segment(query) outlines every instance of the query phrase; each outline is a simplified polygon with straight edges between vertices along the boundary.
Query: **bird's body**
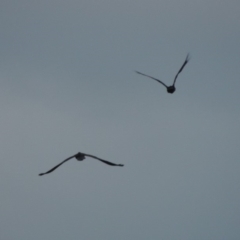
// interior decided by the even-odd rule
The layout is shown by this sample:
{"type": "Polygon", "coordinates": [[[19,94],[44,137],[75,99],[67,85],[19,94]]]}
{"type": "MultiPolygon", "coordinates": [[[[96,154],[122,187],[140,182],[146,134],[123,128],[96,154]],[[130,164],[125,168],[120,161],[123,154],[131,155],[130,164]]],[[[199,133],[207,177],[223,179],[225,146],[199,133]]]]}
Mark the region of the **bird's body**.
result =
{"type": "Polygon", "coordinates": [[[79,152],[78,153],[64,160],[60,163],[48,171],[44,173],[40,173],[39,176],[41,176],[52,172],[64,163],[69,160],[73,158],[75,158],[79,161],[83,161],[86,157],[90,157],[98,160],[108,165],[113,166],[119,166],[123,167],[125,165],[121,164],[117,164],[104,160],[92,155],[79,152]]]}
{"type": "Polygon", "coordinates": [[[188,62],[190,58],[189,59],[189,54],[188,54],[183,64],[176,75],[173,82],[173,85],[169,86],[168,86],[160,80],[150,76],[137,71],[135,72],[137,73],[144,76],[148,77],[158,82],[164,86],[166,87],[167,92],[172,94],[173,93],[174,93],[176,89],[175,86],[176,80],[179,74],[183,69],[188,62]]]}
{"type": "Polygon", "coordinates": [[[176,89],[174,85],[170,86],[167,87],[167,92],[172,94],[173,93],[174,93],[176,89]]]}
{"type": "Polygon", "coordinates": [[[85,155],[79,152],[79,153],[76,154],[75,157],[78,161],[83,161],[85,159],[85,155]]]}

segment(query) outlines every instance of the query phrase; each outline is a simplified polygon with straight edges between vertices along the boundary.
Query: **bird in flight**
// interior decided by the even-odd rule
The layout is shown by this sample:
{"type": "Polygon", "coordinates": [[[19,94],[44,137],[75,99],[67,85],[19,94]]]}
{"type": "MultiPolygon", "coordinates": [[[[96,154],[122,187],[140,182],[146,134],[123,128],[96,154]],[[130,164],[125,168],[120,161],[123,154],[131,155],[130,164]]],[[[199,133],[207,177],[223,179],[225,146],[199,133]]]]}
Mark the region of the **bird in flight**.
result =
{"type": "Polygon", "coordinates": [[[51,173],[52,172],[64,163],[73,158],[75,158],[79,161],[83,161],[85,158],[86,157],[90,157],[98,160],[108,165],[113,166],[119,166],[123,167],[125,165],[121,164],[116,164],[99,158],[95,156],[79,152],[78,153],[64,160],[60,163],[51,169],[44,173],[40,173],[39,176],[40,176],[51,173]]]}
{"type": "Polygon", "coordinates": [[[175,92],[176,88],[175,87],[176,80],[179,74],[183,69],[190,59],[189,54],[188,54],[183,64],[179,70],[175,77],[172,85],[170,86],[168,86],[164,83],[158,79],[155,78],[150,76],[137,71],[135,72],[137,73],[144,76],[148,77],[154,80],[155,80],[160,83],[164,86],[166,87],[168,93],[172,93],[171,94],[175,92]]]}

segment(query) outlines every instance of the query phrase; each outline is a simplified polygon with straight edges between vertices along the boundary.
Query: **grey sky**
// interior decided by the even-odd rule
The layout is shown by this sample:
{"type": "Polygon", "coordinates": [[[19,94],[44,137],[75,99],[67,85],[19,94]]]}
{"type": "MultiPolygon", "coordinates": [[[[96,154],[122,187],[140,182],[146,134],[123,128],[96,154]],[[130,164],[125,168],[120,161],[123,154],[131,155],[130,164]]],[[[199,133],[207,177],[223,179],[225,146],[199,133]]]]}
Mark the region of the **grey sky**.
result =
{"type": "Polygon", "coordinates": [[[0,171],[1,212],[0,217],[0,238],[6,240],[20,239],[29,240],[63,240],[68,239],[107,240],[160,239],[183,240],[238,240],[240,236],[240,191],[240,159],[240,125],[239,95],[240,83],[240,30],[240,1],[189,1],[150,1],[114,0],[60,1],[24,1],[2,0],[1,4],[0,25],[1,33],[0,56],[0,103],[1,107],[0,122],[2,161],[0,171]],[[71,160],[51,174],[39,178],[38,173],[46,171],[64,159],[79,151],[88,153],[113,162],[125,164],[124,168],[111,167],[90,158],[82,162],[71,160]],[[152,80],[136,74],[135,70],[151,75],[170,85],[188,53],[192,56],[176,83],[176,92],[172,95],[167,93],[163,86],[152,80]]]}

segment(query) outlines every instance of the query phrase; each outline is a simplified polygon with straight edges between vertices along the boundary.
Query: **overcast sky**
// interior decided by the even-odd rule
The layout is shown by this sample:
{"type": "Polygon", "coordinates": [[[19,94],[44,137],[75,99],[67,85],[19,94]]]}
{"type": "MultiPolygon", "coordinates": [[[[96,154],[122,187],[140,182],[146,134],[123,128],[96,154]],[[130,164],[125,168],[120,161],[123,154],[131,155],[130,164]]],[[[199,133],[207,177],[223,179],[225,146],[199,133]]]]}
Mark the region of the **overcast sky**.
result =
{"type": "Polygon", "coordinates": [[[0,10],[1,43],[0,48],[0,122],[1,150],[0,187],[1,196],[0,217],[0,238],[4,240],[22,239],[27,240],[147,240],[240,240],[240,158],[240,78],[240,14],[240,0],[161,0],[121,0],[43,0],[39,1],[21,0],[2,0],[0,10]],[[91,154],[113,162],[125,164],[123,168],[109,166],[90,158],[82,162],[71,160],[49,175],[38,177],[39,173],[44,172],[78,151],[91,154]],[[168,94],[163,86],[152,80],[136,74],[135,70],[151,75],[170,85],[189,52],[192,58],[177,79],[175,94],[168,94]]]}

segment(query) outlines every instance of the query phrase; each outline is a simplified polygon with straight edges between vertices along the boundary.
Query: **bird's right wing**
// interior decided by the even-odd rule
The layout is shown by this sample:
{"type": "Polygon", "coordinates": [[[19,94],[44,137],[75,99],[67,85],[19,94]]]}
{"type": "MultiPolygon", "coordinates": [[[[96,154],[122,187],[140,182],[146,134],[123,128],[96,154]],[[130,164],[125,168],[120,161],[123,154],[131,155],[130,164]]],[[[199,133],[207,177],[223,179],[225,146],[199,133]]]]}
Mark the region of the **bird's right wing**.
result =
{"type": "Polygon", "coordinates": [[[181,72],[185,66],[188,62],[189,62],[190,58],[188,53],[187,56],[183,64],[176,75],[174,79],[173,85],[175,85],[177,77],[178,77],[179,73],[181,73],[181,72]]]}
{"type": "Polygon", "coordinates": [[[64,163],[69,160],[75,157],[76,155],[76,154],[64,160],[60,163],[51,169],[44,173],[40,173],[39,176],[41,176],[52,172],[64,163]]]}
{"type": "Polygon", "coordinates": [[[125,165],[121,164],[117,164],[104,160],[92,155],[86,154],[84,154],[84,155],[98,160],[108,165],[113,166],[121,166],[121,167],[125,165]]]}
{"type": "Polygon", "coordinates": [[[166,84],[159,80],[155,78],[150,76],[137,71],[134,71],[139,74],[150,78],[162,84],[163,85],[167,88],[168,86],[166,84]]]}

